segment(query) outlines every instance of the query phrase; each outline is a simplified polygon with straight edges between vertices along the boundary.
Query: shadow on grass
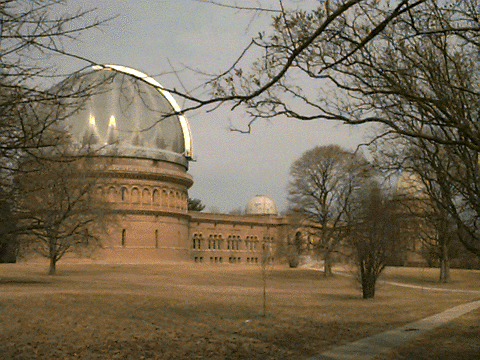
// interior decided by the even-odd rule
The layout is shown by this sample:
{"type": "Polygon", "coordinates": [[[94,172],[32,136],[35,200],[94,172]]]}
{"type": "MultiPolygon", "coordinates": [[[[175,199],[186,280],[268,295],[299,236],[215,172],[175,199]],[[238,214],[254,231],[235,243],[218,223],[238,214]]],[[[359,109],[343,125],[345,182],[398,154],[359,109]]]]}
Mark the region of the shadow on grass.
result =
{"type": "Polygon", "coordinates": [[[0,278],[0,285],[41,285],[50,284],[51,282],[50,280],[44,279],[21,278],[14,278],[2,277],[4,278],[0,278]]]}
{"type": "Polygon", "coordinates": [[[364,300],[362,297],[361,291],[360,290],[358,294],[346,293],[345,294],[339,293],[326,293],[322,294],[322,297],[324,297],[335,300],[349,300],[347,301],[356,300],[364,300]]]}

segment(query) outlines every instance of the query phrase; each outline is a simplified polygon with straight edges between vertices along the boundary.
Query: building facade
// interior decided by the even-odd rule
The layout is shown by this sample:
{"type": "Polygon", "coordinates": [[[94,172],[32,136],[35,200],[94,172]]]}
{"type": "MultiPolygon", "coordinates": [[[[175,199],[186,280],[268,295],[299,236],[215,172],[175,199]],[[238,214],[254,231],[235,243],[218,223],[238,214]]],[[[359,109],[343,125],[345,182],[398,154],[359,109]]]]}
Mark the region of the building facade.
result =
{"type": "Polygon", "coordinates": [[[117,219],[109,228],[102,242],[103,248],[96,255],[98,260],[118,262],[190,261],[200,263],[258,263],[266,253],[273,262],[278,251],[278,243],[288,238],[288,223],[286,218],[278,216],[274,202],[265,196],[256,196],[247,205],[245,215],[216,214],[188,211],[188,190],[193,184],[193,179],[188,173],[188,165],[192,158],[192,139],[188,123],[174,99],[158,82],[139,71],[121,66],[104,65],[92,67],[70,77],[58,86],[58,91],[91,91],[72,113],[66,125],[75,146],[81,149],[87,148],[94,153],[99,162],[106,163],[96,174],[104,179],[98,193],[111,204],[117,219]]]}

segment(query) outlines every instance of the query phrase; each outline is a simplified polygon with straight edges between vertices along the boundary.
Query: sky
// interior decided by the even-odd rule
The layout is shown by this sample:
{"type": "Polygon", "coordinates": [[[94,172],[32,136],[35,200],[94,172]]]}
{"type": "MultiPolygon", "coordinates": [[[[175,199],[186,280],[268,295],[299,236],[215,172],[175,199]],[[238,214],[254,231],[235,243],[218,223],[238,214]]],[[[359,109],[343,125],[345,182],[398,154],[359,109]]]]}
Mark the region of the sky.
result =
{"type": "MultiPolygon", "coordinates": [[[[81,5],[84,9],[97,8],[93,16],[100,18],[114,18],[99,28],[90,30],[77,41],[64,43],[67,50],[98,63],[122,65],[139,70],[153,77],[167,88],[193,88],[202,82],[203,78],[193,72],[181,71],[179,77],[166,74],[186,66],[210,73],[218,73],[227,69],[240,54],[251,38],[270,23],[270,14],[252,18],[252,14],[193,0],[86,0],[70,2],[68,6],[59,10],[73,12],[81,5]]],[[[226,212],[244,207],[251,198],[258,194],[267,195],[276,203],[281,212],[288,208],[287,189],[290,165],[306,151],[318,145],[338,144],[352,150],[365,139],[365,128],[320,121],[304,122],[279,118],[270,122],[264,121],[256,123],[251,134],[242,134],[228,130],[231,124],[242,125],[248,118],[239,112],[232,113],[228,107],[217,111],[211,112],[200,110],[186,114],[192,132],[195,161],[190,163],[189,173],[194,177],[194,184],[189,191],[189,197],[201,199],[208,212],[212,210],[226,212]]],[[[89,64],[69,58],[59,60],[59,74],[66,74],[78,70],[89,64]]],[[[241,1],[244,6],[255,1],[241,1]]],[[[292,0],[305,6],[309,1],[300,2],[292,0]]],[[[177,102],[182,106],[182,100],[176,97],[177,102]]]]}

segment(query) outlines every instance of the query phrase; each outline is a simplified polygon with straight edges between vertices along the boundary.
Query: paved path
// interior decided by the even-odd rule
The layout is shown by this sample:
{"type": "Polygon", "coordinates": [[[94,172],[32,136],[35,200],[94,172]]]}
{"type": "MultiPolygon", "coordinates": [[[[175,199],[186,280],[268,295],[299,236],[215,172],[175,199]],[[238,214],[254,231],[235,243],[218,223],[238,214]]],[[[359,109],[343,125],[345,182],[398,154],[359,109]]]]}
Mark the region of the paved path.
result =
{"type": "Polygon", "coordinates": [[[351,343],[332,349],[309,359],[310,360],[370,360],[392,348],[399,346],[417,337],[458,317],[476,309],[480,308],[480,300],[454,307],[443,312],[408,324],[394,330],[385,332],[351,343]]]}

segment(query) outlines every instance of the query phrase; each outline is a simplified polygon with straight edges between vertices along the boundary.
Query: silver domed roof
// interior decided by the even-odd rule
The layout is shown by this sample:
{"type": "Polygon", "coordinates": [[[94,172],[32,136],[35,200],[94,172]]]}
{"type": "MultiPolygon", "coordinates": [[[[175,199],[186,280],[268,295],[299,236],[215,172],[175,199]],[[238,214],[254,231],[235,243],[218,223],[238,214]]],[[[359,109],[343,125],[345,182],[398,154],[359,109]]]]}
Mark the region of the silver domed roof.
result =
{"type": "Polygon", "coordinates": [[[257,195],[249,201],[246,207],[246,214],[257,215],[277,215],[278,212],[276,204],[268,197],[264,195],[257,195]]]}
{"type": "Polygon", "coordinates": [[[102,155],[155,159],[173,162],[188,166],[188,161],[192,156],[191,136],[188,123],[174,99],[161,85],[152,78],[141,72],[130,68],[114,65],[98,65],[89,68],[70,77],[57,87],[57,91],[76,93],[83,91],[90,94],[82,101],[80,106],[68,116],[67,129],[76,144],[96,149],[102,155]]]}

